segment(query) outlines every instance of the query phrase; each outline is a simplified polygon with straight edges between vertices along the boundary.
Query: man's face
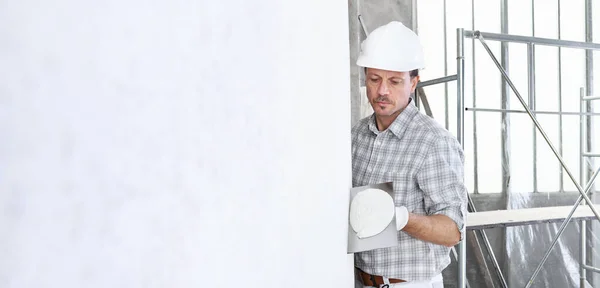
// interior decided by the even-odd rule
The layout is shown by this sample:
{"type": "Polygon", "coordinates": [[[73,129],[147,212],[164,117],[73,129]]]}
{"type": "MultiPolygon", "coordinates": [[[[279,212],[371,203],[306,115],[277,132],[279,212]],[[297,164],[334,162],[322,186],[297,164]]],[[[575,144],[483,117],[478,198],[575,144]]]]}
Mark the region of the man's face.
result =
{"type": "Polygon", "coordinates": [[[392,116],[406,107],[409,101],[410,95],[415,89],[418,82],[419,76],[416,76],[411,79],[410,72],[398,72],[367,68],[366,71],[366,89],[368,99],[376,115],[381,117],[392,116]]]}

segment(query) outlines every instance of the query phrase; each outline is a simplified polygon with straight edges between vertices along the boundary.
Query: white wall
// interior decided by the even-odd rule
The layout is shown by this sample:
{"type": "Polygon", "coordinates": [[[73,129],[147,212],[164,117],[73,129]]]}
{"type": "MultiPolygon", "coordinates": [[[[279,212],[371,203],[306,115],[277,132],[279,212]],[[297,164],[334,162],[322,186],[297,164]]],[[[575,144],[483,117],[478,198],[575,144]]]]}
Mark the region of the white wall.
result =
{"type": "Polygon", "coordinates": [[[135,0],[89,1],[61,0],[43,1],[24,0],[0,2],[0,128],[0,287],[317,287],[352,287],[352,256],[346,254],[347,192],[350,185],[350,101],[347,2],[343,1],[150,1],[135,0]]]}

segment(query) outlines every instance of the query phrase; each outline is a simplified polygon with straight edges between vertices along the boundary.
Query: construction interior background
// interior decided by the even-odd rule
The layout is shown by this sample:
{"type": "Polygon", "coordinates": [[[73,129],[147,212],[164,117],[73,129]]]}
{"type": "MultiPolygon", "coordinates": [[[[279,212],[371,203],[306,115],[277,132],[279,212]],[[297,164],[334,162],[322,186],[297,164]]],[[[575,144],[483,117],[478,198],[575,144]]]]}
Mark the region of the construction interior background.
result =
{"type": "MultiPolygon", "coordinates": [[[[401,21],[420,35],[426,50],[427,68],[422,71],[422,87],[415,96],[423,113],[429,114],[457,135],[457,123],[461,121],[457,111],[457,28],[507,35],[502,41],[487,41],[491,51],[498,60],[531,110],[549,138],[578,182],[584,186],[594,173],[600,133],[597,122],[598,101],[585,101],[580,98],[594,94],[595,73],[600,73],[594,59],[598,45],[586,51],[577,43],[564,44],[532,43],[516,37],[521,36],[560,40],[583,42],[600,42],[600,23],[592,17],[600,13],[600,5],[591,1],[481,1],[475,0],[453,1],[385,1],[349,0],[351,56],[357,57],[360,43],[372,29],[393,20],[401,21]]],[[[467,164],[467,179],[475,211],[485,211],[573,205],[580,194],[523,108],[512,90],[484,48],[475,37],[464,38],[464,73],[463,133],[467,164]]],[[[580,221],[570,221],[554,246],[548,251],[562,223],[549,223],[471,230],[467,239],[466,283],[460,284],[473,287],[600,287],[600,276],[595,269],[580,269],[580,254],[585,253],[585,265],[599,267],[597,221],[589,221],[582,238],[580,221]],[[535,272],[533,283],[527,283],[535,272]],[[547,252],[548,256],[544,263],[540,264],[547,252]],[[581,250],[583,240],[587,249],[581,250]]],[[[362,70],[351,61],[353,122],[372,112],[364,96],[362,70]]],[[[458,261],[444,271],[445,287],[459,287],[458,261]]],[[[590,197],[595,204],[597,199],[592,185],[590,197]]]]}
{"type": "MultiPolygon", "coordinates": [[[[600,20],[600,3],[590,0],[493,0],[205,1],[184,0],[142,1],[7,0],[0,3],[0,288],[169,287],[355,287],[353,255],[347,253],[348,192],[351,186],[350,126],[371,112],[362,91],[363,74],[355,64],[360,44],[370,30],[396,19],[419,33],[426,51],[427,68],[423,70],[416,105],[460,138],[466,154],[466,177],[473,211],[509,211],[555,206],[554,220],[510,226],[506,217],[491,226],[472,226],[465,241],[453,249],[452,264],[443,272],[445,287],[600,287],[599,221],[591,213],[563,222],[600,165],[599,95],[600,67],[600,20]],[[545,133],[530,119],[533,114],[545,133]]],[[[592,184],[588,196],[594,204],[600,201],[592,184]]]]}

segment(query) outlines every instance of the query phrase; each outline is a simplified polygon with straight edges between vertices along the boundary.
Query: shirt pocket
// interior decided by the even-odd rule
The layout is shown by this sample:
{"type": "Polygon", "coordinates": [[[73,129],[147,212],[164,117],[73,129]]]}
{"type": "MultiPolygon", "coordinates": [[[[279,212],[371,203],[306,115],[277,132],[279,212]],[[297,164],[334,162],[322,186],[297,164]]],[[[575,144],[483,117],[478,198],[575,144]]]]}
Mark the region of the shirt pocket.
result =
{"type": "Polygon", "coordinates": [[[406,172],[385,172],[384,175],[386,182],[391,182],[393,186],[394,196],[394,201],[396,206],[405,206],[409,212],[422,212],[423,202],[423,193],[419,190],[415,179],[410,173],[406,172]]]}

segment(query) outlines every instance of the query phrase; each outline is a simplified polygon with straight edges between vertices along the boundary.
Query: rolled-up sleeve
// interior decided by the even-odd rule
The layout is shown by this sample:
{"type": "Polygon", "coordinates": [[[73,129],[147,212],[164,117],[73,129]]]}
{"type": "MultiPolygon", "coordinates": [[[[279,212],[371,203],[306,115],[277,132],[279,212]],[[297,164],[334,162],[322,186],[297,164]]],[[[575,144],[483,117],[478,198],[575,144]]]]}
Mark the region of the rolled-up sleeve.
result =
{"type": "Polygon", "coordinates": [[[428,215],[442,214],[447,216],[455,222],[460,232],[461,237],[461,241],[464,239],[467,208],[467,191],[464,181],[464,153],[458,142],[452,137],[447,136],[435,139],[424,162],[417,172],[417,180],[419,187],[424,193],[424,199],[425,209],[428,215]]]}

